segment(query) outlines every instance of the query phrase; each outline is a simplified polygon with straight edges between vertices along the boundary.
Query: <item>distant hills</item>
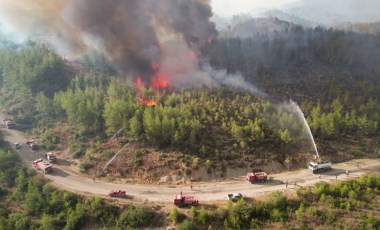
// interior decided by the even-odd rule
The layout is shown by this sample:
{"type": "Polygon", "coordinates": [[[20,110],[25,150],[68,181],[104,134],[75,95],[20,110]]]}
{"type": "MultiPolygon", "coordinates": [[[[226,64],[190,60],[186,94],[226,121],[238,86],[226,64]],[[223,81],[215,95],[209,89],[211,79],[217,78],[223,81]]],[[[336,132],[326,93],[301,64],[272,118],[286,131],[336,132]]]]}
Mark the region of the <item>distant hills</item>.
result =
{"type": "Polygon", "coordinates": [[[376,22],[374,23],[346,23],[340,24],[334,27],[336,29],[346,31],[350,31],[360,33],[376,34],[380,34],[380,22],[376,22]]]}
{"type": "Polygon", "coordinates": [[[268,10],[256,16],[245,14],[236,15],[229,19],[216,16],[214,16],[214,21],[216,24],[219,31],[219,36],[223,38],[235,38],[233,37],[245,38],[252,37],[258,34],[266,33],[279,32],[293,29],[298,26],[301,26],[305,28],[313,28],[317,27],[328,28],[332,28],[338,30],[372,34],[380,34],[380,22],[371,22],[367,23],[363,22],[356,23],[352,22],[348,22],[342,23],[338,22],[332,26],[308,20],[301,17],[290,14],[280,10],[268,10]]]}
{"type": "Polygon", "coordinates": [[[305,27],[309,27],[313,28],[314,27],[321,26],[322,24],[312,21],[306,19],[293,15],[292,15],[280,10],[274,10],[276,9],[272,10],[269,10],[263,13],[262,15],[270,18],[271,17],[275,17],[281,20],[293,23],[305,27]]]}
{"type": "Polygon", "coordinates": [[[291,22],[281,20],[276,17],[247,18],[243,17],[236,16],[231,19],[231,24],[227,26],[224,30],[220,31],[220,36],[229,38],[233,37],[246,38],[251,37],[259,33],[266,33],[270,32],[279,31],[289,30],[297,26],[297,25],[291,22]]]}

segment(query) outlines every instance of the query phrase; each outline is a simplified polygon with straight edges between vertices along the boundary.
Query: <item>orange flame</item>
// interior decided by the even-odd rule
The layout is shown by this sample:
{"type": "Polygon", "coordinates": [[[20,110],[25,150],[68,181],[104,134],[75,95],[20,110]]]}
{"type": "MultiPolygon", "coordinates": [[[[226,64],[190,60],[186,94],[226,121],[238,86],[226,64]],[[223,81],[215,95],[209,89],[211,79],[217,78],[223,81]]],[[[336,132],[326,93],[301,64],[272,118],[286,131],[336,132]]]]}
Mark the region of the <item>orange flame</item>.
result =
{"type": "Polygon", "coordinates": [[[168,88],[169,84],[169,82],[168,77],[161,73],[158,68],[154,63],[152,66],[154,73],[151,79],[151,87],[156,90],[160,90],[163,89],[168,88]]]}
{"type": "MultiPolygon", "coordinates": [[[[152,68],[154,72],[152,77],[151,78],[151,87],[156,90],[162,90],[166,88],[168,88],[169,84],[168,77],[164,75],[161,73],[156,65],[152,65],[152,68]]],[[[153,106],[157,105],[157,101],[152,98],[148,98],[144,97],[141,96],[141,90],[143,89],[144,85],[143,80],[142,82],[141,76],[137,76],[135,80],[137,89],[137,98],[142,105],[149,106],[153,106]]]]}
{"type": "Polygon", "coordinates": [[[145,99],[141,97],[138,97],[138,99],[142,105],[149,106],[153,106],[157,105],[157,101],[156,101],[152,99],[145,99]]]}

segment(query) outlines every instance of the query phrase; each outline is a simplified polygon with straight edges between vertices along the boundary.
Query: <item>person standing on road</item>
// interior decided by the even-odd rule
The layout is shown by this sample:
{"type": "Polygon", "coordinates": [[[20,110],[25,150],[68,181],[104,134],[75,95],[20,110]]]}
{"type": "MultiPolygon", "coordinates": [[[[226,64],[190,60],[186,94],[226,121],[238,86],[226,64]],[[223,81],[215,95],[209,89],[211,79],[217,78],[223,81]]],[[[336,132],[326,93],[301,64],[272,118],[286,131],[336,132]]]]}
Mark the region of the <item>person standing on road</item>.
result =
{"type": "Polygon", "coordinates": [[[286,182],[286,189],[288,186],[288,179],[286,182]]]}
{"type": "Polygon", "coordinates": [[[349,170],[346,170],[346,175],[348,178],[349,172],[349,170]]]}

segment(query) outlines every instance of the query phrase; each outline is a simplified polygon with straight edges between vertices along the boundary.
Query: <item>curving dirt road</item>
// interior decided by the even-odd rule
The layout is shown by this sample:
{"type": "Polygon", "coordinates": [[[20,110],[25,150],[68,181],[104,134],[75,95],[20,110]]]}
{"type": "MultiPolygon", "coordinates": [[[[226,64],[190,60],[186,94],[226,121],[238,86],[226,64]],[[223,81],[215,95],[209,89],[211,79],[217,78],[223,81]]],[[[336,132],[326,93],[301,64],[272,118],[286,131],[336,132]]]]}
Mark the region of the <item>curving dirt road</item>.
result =
{"type": "MultiPolygon", "coordinates": [[[[270,182],[259,184],[251,184],[245,181],[245,177],[240,177],[233,180],[220,182],[212,182],[192,183],[193,187],[191,191],[190,185],[153,185],[131,184],[120,184],[112,183],[96,180],[94,184],[92,179],[72,171],[67,166],[59,165],[54,165],[51,173],[45,176],[51,180],[53,184],[60,188],[86,194],[94,194],[104,196],[112,189],[117,189],[126,190],[128,195],[135,201],[150,201],[166,203],[172,202],[174,194],[178,194],[182,191],[185,194],[196,194],[201,202],[209,201],[226,200],[226,194],[239,192],[250,197],[261,195],[268,192],[277,191],[294,191],[295,188],[314,184],[320,181],[326,181],[345,180],[363,175],[370,172],[380,172],[380,159],[361,159],[333,165],[333,170],[322,174],[320,179],[318,175],[312,174],[308,169],[269,175],[274,179],[270,182]],[[282,181],[288,181],[288,187],[280,182],[282,181]],[[347,169],[350,173],[348,178],[345,173],[347,169]]],[[[16,130],[6,129],[4,124],[0,124],[0,132],[4,140],[11,144],[15,142],[22,144],[22,148],[16,150],[26,166],[31,167],[32,161],[43,156],[45,152],[41,151],[32,152],[25,144],[27,142],[22,133],[16,130]]]]}

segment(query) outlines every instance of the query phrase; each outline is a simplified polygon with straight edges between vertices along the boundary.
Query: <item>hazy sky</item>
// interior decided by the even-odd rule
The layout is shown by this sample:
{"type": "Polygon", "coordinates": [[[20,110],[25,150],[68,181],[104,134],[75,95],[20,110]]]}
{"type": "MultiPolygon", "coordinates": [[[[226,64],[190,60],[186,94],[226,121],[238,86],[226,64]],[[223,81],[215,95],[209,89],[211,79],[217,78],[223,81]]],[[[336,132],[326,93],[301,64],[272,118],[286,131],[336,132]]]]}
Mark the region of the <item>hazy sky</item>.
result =
{"type": "Polygon", "coordinates": [[[288,4],[294,3],[300,1],[298,0],[212,0],[212,6],[214,14],[221,16],[231,16],[235,14],[244,13],[248,13],[254,10],[265,8],[276,8],[281,7],[288,4]]]}
{"type": "Polygon", "coordinates": [[[241,14],[254,13],[259,13],[263,10],[274,9],[279,9],[287,13],[315,22],[321,23],[322,25],[331,26],[341,23],[348,22],[380,22],[380,0],[211,0],[214,15],[225,17],[241,14]]]}

